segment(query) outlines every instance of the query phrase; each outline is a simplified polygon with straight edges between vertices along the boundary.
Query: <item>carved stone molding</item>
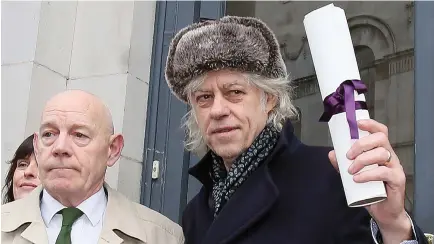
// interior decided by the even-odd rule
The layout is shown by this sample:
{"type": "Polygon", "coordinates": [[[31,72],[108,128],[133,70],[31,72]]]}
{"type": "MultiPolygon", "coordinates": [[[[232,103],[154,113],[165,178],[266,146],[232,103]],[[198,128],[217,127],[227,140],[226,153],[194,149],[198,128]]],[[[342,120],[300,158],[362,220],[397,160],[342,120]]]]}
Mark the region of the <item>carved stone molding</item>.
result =
{"type": "Polygon", "coordinates": [[[304,58],[306,58],[306,55],[305,46],[307,42],[307,37],[306,35],[301,38],[302,43],[300,47],[297,51],[293,52],[288,51],[286,42],[282,42],[279,47],[281,51],[283,60],[286,61],[293,61],[297,60],[301,53],[304,53],[304,58]]]}
{"type": "MultiPolygon", "coordinates": [[[[381,59],[375,61],[374,65],[376,70],[376,80],[383,80],[388,79],[392,76],[398,74],[414,70],[414,49],[407,50],[388,55],[381,59]]],[[[300,78],[299,78],[292,81],[292,85],[294,88],[294,93],[293,100],[298,99],[307,96],[315,94],[320,92],[319,87],[317,80],[316,75],[312,75],[300,78]]]]}
{"type": "Polygon", "coordinates": [[[316,75],[313,75],[301,78],[292,81],[292,85],[294,88],[294,93],[293,100],[303,97],[314,94],[320,92],[319,87],[317,80],[316,75]]]}
{"type": "Polygon", "coordinates": [[[405,6],[407,14],[407,23],[409,27],[411,25],[413,21],[414,11],[414,3],[413,1],[408,3],[405,6]]]}
{"type": "Polygon", "coordinates": [[[414,49],[410,49],[385,57],[389,62],[389,76],[407,72],[414,70],[414,49]]]}
{"type": "Polygon", "coordinates": [[[370,39],[368,43],[366,38],[359,41],[361,43],[357,43],[358,40],[353,39],[353,43],[356,47],[356,45],[362,45],[367,46],[373,50],[376,59],[381,59],[383,56],[395,53],[397,49],[396,44],[396,40],[391,28],[388,24],[379,18],[374,16],[366,15],[358,15],[360,16],[355,16],[348,19],[348,24],[351,32],[355,32],[354,31],[359,28],[366,28],[376,30],[381,33],[381,37],[386,43],[389,49],[385,52],[382,52],[381,47],[377,47],[372,45],[373,41],[370,39]]]}
{"type": "MultiPolygon", "coordinates": [[[[380,50],[380,48],[372,46],[372,42],[368,43],[355,41],[354,45],[364,45],[370,47],[374,52],[376,59],[380,59],[384,57],[383,56],[395,53],[397,49],[395,37],[390,26],[385,22],[379,18],[374,16],[366,15],[358,15],[360,16],[355,16],[348,19],[348,23],[350,32],[354,32],[356,30],[360,28],[366,28],[378,31],[382,35],[380,35],[388,47],[388,50],[385,52],[380,50]]],[[[285,62],[289,61],[293,61],[297,60],[302,53],[304,58],[306,58],[308,54],[306,50],[306,45],[308,45],[307,38],[305,34],[301,39],[301,46],[295,51],[291,53],[288,49],[288,45],[286,41],[280,41],[280,48],[283,58],[285,62]]],[[[354,43],[354,37],[353,40],[354,43]]]]}

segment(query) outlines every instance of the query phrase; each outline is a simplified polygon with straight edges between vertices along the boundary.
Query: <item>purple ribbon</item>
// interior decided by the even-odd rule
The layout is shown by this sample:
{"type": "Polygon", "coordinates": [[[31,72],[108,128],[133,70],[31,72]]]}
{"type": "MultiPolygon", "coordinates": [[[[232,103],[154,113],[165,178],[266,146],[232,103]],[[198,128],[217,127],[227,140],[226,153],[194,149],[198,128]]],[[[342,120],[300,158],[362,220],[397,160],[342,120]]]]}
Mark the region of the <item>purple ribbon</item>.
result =
{"type": "Polygon", "coordinates": [[[367,88],[365,84],[360,80],[347,80],[342,82],[335,92],[326,97],[323,102],[324,106],[324,112],[320,118],[320,122],[328,122],[333,115],[341,113],[346,111],[346,116],[348,124],[350,129],[351,139],[359,139],[358,126],[357,127],[356,112],[354,111],[361,109],[367,109],[367,105],[366,102],[360,101],[355,101],[354,95],[354,91],[356,91],[360,94],[367,92],[367,88]]]}

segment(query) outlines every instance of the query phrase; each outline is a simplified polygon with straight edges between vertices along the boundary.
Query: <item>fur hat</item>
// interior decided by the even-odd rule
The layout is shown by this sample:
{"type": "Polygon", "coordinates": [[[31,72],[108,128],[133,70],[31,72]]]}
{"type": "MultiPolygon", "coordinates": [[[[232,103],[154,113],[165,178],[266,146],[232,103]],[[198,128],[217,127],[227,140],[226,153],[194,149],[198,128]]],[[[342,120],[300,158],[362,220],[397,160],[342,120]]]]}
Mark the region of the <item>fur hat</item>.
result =
{"type": "Polygon", "coordinates": [[[278,42],[275,36],[265,23],[258,19],[249,17],[241,17],[227,16],[218,20],[192,24],[180,30],[171,41],[168,54],[165,71],[165,76],[169,87],[176,96],[182,101],[187,102],[187,95],[184,90],[187,84],[197,77],[208,71],[219,70],[226,68],[234,69],[244,72],[249,72],[269,78],[286,78],[287,74],[286,67],[281,55],[278,42]]]}

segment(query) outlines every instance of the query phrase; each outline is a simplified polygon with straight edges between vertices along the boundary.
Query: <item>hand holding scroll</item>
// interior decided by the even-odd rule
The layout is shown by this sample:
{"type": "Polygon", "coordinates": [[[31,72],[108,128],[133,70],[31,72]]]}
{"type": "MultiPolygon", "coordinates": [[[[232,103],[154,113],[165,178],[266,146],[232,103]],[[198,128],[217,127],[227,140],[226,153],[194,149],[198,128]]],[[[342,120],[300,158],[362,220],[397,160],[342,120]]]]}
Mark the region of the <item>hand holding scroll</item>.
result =
{"type": "MultiPolygon", "coordinates": [[[[353,175],[354,181],[360,183],[372,181],[384,181],[386,187],[387,199],[381,202],[367,206],[366,208],[377,223],[381,231],[384,243],[400,243],[401,241],[410,239],[412,230],[410,221],[406,214],[404,207],[405,191],[405,184],[406,180],[404,171],[399,159],[393,150],[388,138],[388,128],[384,125],[374,120],[369,119],[367,120],[358,120],[358,129],[370,132],[370,135],[364,137],[357,140],[350,149],[347,154],[347,158],[353,162],[347,171],[353,175]],[[365,166],[377,164],[380,166],[360,172],[365,166]]],[[[335,151],[330,151],[329,156],[330,160],[334,167],[338,170],[338,166],[335,151]]]]}

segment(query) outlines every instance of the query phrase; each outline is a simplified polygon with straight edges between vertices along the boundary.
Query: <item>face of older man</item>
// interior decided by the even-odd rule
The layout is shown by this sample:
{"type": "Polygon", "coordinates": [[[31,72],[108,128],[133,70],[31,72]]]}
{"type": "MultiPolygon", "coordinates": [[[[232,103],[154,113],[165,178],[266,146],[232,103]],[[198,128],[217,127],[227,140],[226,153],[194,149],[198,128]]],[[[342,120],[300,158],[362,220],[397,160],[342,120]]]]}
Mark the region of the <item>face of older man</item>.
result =
{"type": "Polygon", "coordinates": [[[258,88],[248,83],[244,76],[239,73],[228,71],[217,71],[208,73],[205,80],[196,92],[191,96],[191,102],[196,114],[199,127],[207,145],[218,155],[224,159],[226,165],[231,163],[245,150],[252,144],[254,139],[262,130],[265,127],[269,111],[274,107],[275,103],[273,99],[266,99],[258,88]]]}
{"type": "Polygon", "coordinates": [[[39,132],[35,136],[34,142],[36,157],[39,164],[41,182],[49,193],[64,205],[76,206],[99,190],[103,183],[107,165],[111,166],[118,160],[123,144],[123,139],[121,135],[113,135],[110,115],[102,102],[92,95],[81,91],[67,91],[56,96],[49,101],[44,110],[39,132]]]}

